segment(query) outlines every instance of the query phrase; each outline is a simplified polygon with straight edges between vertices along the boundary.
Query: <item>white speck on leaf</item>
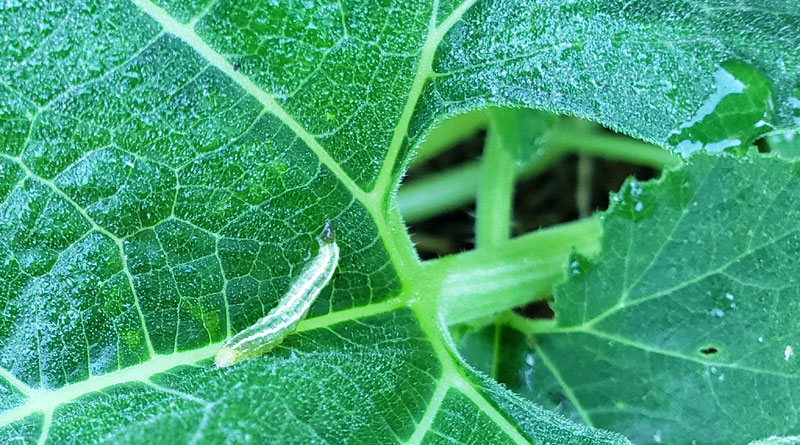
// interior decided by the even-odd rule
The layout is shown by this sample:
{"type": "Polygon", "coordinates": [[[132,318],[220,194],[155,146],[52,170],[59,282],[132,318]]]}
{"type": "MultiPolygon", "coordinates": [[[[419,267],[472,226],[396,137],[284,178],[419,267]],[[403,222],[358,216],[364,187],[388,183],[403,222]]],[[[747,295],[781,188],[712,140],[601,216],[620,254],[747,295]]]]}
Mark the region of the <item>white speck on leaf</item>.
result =
{"type": "Polygon", "coordinates": [[[657,443],[662,443],[661,430],[657,430],[655,434],[653,436],[653,440],[657,443]]]}
{"type": "Polygon", "coordinates": [[[725,315],[724,311],[718,308],[715,308],[711,310],[710,313],[711,316],[720,318],[724,316],[725,315]]]}
{"type": "Polygon", "coordinates": [[[792,357],[794,353],[793,348],[791,345],[787,345],[784,352],[784,356],[786,361],[787,361],[792,357]]]}

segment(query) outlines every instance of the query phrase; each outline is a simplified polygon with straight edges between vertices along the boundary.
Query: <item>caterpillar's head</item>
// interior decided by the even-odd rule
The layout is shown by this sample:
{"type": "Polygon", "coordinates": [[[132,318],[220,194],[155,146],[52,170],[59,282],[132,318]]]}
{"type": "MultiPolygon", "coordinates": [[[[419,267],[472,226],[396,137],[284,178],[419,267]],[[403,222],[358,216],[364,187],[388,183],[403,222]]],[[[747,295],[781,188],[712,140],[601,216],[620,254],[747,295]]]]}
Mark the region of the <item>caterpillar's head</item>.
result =
{"type": "Polygon", "coordinates": [[[335,240],[335,232],[333,227],[333,223],[331,221],[327,221],[320,235],[319,239],[322,244],[329,244],[335,240]]]}
{"type": "Polygon", "coordinates": [[[216,366],[221,368],[229,366],[233,364],[242,358],[241,354],[233,349],[228,347],[222,347],[217,353],[215,357],[215,362],[216,366]]]}

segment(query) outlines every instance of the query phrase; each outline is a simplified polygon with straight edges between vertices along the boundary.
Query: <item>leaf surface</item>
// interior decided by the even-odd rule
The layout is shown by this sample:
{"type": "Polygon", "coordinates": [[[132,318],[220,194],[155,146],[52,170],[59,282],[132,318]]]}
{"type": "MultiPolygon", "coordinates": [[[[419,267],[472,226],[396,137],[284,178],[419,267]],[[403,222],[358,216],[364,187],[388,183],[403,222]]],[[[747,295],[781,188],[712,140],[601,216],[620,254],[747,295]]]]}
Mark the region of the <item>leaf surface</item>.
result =
{"type": "Polygon", "coordinates": [[[453,112],[489,105],[527,105],[588,117],[659,143],[707,99],[718,64],[734,56],[764,73],[774,84],[775,128],[791,123],[791,85],[798,81],[798,18],[794,2],[774,2],[767,10],[665,2],[564,2],[545,7],[538,2],[312,2],[77,0],[12,2],[0,8],[0,286],[0,438],[24,443],[283,440],[421,441],[451,435],[451,418],[470,418],[480,429],[455,441],[557,441],[625,443],[620,436],[572,424],[521,399],[463,367],[451,353],[442,328],[434,321],[436,293],[416,285],[425,276],[389,199],[411,149],[433,122],[453,112]],[[337,275],[295,335],[273,354],[221,371],[208,362],[222,340],[252,323],[271,309],[316,247],[315,237],[327,219],[335,223],[342,255],[337,275]]]}
{"type": "Polygon", "coordinates": [[[743,443],[769,436],[790,434],[799,421],[795,405],[800,364],[795,351],[800,341],[795,315],[800,297],[796,271],[800,265],[800,236],[796,222],[800,214],[800,178],[796,164],[757,155],[747,160],[695,154],[684,167],[666,173],[658,182],[628,182],[603,220],[602,252],[594,259],[573,258],[567,280],[555,293],[556,325],[535,336],[536,354],[533,360],[537,375],[552,373],[578,413],[590,424],[623,432],[636,443],[658,442],[743,443]]]}

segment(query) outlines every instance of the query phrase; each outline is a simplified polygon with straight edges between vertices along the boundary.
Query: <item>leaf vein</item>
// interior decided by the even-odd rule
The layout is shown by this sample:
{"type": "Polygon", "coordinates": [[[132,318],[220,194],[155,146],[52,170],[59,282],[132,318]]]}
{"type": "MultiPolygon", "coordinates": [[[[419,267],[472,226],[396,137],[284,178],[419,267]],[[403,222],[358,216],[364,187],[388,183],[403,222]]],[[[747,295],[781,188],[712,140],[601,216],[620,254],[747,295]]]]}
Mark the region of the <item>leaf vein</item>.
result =
{"type": "Polygon", "coordinates": [[[289,115],[277,102],[274,97],[255,84],[247,77],[236,71],[231,63],[220,53],[212,48],[199,37],[193,26],[181,24],[160,7],[147,0],[133,0],[134,4],[145,12],[168,32],[181,39],[212,65],[222,72],[260,102],[263,106],[280,120],[296,134],[312,151],[327,168],[331,170],[343,185],[361,201],[368,205],[371,201],[366,194],[344,170],[339,164],[302,125],[289,115]]]}
{"type": "Polygon", "coordinates": [[[656,348],[616,335],[595,329],[582,329],[581,332],[644,351],[648,353],[661,355],[692,362],[709,367],[715,367],[732,369],[741,371],[774,376],[792,380],[800,378],[798,374],[778,372],[760,368],[740,365],[736,363],[710,362],[699,358],[690,356],[677,352],[656,348]]]}

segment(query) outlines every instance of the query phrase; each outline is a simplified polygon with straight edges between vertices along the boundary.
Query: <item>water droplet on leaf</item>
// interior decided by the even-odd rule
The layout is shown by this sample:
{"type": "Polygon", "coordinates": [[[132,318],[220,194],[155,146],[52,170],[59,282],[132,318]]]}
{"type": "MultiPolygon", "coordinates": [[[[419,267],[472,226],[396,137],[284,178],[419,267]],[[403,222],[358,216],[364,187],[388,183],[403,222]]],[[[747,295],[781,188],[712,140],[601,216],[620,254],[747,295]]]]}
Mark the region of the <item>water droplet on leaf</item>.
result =
{"type": "Polygon", "coordinates": [[[618,214],[628,219],[639,221],[650,215],[654,214],[656,207],[655,203],[649,201],[646,206],[642,199],[643,187],[641,183],[633,179],[631,179],[624,185],[618,194],[611,198],[617,205],[618,214]]]}
{"type": "Polygon", "coordinates": [[[798,126],[800,126],[800,84],[795,89],[793,95],[789,99],[789,103],[792,109],[792,116],[794,123],[798,126]]]}
{"type": "Polygon", "coordinates": [[[575,276],[587,273],[594,267],[593,263],[587,258],[579,254],[575,254],[570,258],[569,268],[571,275],[575,276]]]}
{"type": "Polygon", "coordinates": [[[720,152],[724,150],[734,150],[741,155],[761,135],[769,131],[774,109],[771,86],[769,79],[749,64],[735,60],[729,60],[722,63],[719,70],[714,73],[714,90],[691,118],[670,133],[668,143],[683,155],[702,149],[712,152],[720,152]]]}

